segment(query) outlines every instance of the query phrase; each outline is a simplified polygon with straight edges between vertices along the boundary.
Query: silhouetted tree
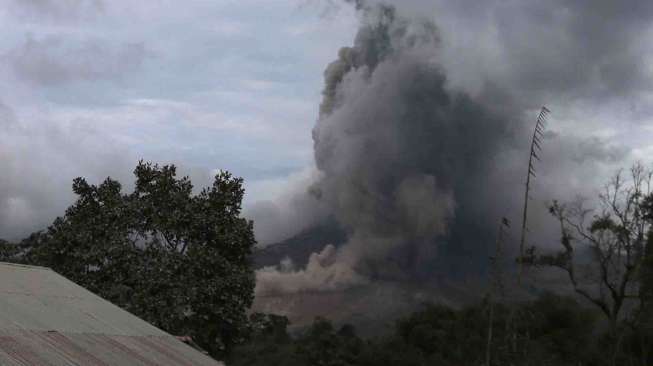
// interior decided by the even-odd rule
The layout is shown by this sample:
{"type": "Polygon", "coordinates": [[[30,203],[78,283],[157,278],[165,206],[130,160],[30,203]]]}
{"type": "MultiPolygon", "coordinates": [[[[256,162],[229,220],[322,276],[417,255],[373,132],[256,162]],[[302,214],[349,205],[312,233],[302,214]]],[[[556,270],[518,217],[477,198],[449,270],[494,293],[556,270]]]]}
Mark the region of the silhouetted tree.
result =
{"type": "Polygon", "coordinates": [[[242,179],[233,177],[225,171],[216,175],[212,186],[193,195],[193,187],[188,177],[177,178],[175,166],[161,166],[140,162],[134,172],[136,179],[134,192],[123,194],[121,184],[109,177],[98,186],[92,185],[82,178],[74,179],[73,190],[77,197],[76,202],[44,232],[35,233],[21,243],[11,257],[18,262],[47,266],[114,303],[174,334],[192,336],[195,342],[215,356],[223,356],[230,347],[241,339],[247,322],[246,312],[253,300],[254,278],[249,256],[255,243],[251,222],[239,216],[243,194],[242,179]]]}
{"type": "MultiPolygon", "coordinates": [[[[369,340],[358,339],[352,326],[345,325],[338,330],[327,320],[318,317],[309,328],[293,337],[287,335],[287,319],[280,317],[255,315],[252,324],[261,324],[254,327],[253,335],[246,344],[237,347],[230,362],[229,366],[328,365],[376,366],[381,365],[406,366],[475,366],[484,364],[488,314],[484,303],[458,310],[442,305],[430,305],[398,321],[393,333],[369,340]]],[[[595,354],[594,317],[593,313],[577,304],[573,299],[546,294],[536,300],[516,305],[519,309],[519,313],[529,315],[515,319],[515,329],[521,333],[530,332],[530,337],[522,337],[524,343],[519,346],[525,351],[515,354],[501,342],[492,343],[492,365],[572,366],[583,365],[600,365],[600,357],[595,354]]],[[[497,340],[507,337],[514,331],[502,327],[511,310],[503,304],[496,304],[495,327],[497,340]]]]}
{"type": "Polygon", "coordinates": [[[625,334],[621,321],[634,313],[626,311],[642,300],[640,288],[641,271],[646,259],[646,244],[651,225],[651,217],[649,203],[651,199],[650,185],[652,174],[637,163],[631,168],[629,177],[625,178],[621,172],[613,177],[599,196],[600,210],[587,209],[581,200],[570,204],[553,203],[550,207],[550,212],[559,221],[561,233],[561,250],[551,255],[542,255],[534,259],[534,263],[559,268],[565,271],[574,291],[599,309],[608,321],[613,352],[611,361],[615,365],[625,334]]]}

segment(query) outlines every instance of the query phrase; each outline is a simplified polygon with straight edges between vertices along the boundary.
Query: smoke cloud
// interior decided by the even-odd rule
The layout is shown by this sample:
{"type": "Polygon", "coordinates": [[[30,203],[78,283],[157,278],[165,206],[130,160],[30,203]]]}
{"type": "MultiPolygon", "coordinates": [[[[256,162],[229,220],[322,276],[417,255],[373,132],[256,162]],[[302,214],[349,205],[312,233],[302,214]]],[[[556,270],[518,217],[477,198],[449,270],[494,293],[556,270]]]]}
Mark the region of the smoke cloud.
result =
{"type": "MultiPolygon", "coordinates": [[[[495,3],[496,9],[466,2],[472,15],[462,15],[462,7],[442,0],[431,6],[422,1],[384,2],[347,1],[359,8],[361,25],[352,47],[342,47],[336,60],[327,66],[324,75],[325,85],[317,122],[313,132],[315,163],[321,177],[298,194],[313,196],[349,235],[342,246],[327,245],[322,252],[312,254],[305,268],[288,262],[258,271],[258,295],[340,289],[378,279],[422,279],[441,273],[484,271],[500,218],[505,216],[516,222],[520,211],[530,129],[541,104],[559,106],[560,115],[569,117],[571,105],[560,100],[613,100],[617,94],[635,95],[645,77],[641,49],[629,48],[627,55],[604,54],[611,47],[601,41],[631,42],[635,32],[643,30],[643,23],[625,26],[615,33],[594,29],[602,41],[590,40],[585,32],[592,32],[593,27],[553,11],[553,7],[533,6],[507,9],[495,3]],[[502,22],[509,20],[502,9],[513,15],[521,13],[536,24],[533,38],[542,44],[527,48],[518,31],[527,32],[523,18],[510,27],[502,22]],[[461,47],[450,42],[465,40],[472,34],[483,41],[488,32],[472,22],[479,19],[482,27],[497,21],[498,32],[489,40],[494,49],[484,45],[461,47]],[[471,26],[456,34],[447,14],[471,26]],[[423,15],[428,10],[441,12],[434,17],[444,23],[444,31],[423,15]],[[537,57],[558,41],[566,51],[554,51],[542,60],[537,57]],[[563,34],[549,28],[538,30],[548,20],[563,27],[563,34]],[[628,65],[638,65],[624,77],[628,65]]],[[[530,238],[533,244],[545,245],[556,242],[554,224],[546,218],[545,202],[555,198],[564,199],[579,193],[590,196],[604,177],[629,158],[630,148],[584,131],[599,126],[583,121],[575,133],[552,131],[545,134],[543,161],[537,169],[544,175],[538,179],[530,238]]],[[[592,17],[610,16],[614,22],[623,22],[633,13],[611,15],[607,5],[592,13],[592,17]]],[[[572,1],[571,13],[579,12],[588,5],[572,1]]]]}
{"type": "Polygon", "coordinates": [[[269,244],[273,244],[288,238],[301,231],[312,227],[328,218],[329,214],[323,202],[314,195],[308,193],[308,188],[320,179],[320,173],[311,168],[282,181],[286,189],[272,196],[268,191],[269,200],[258,201],[245,209],[245,215],[254,219],[255,223],[254,228],[259,247],[264,247],[269,244]],[[298,195],[297,192],[304,192],[298,195]]]}
{"type": "Polygon", "coordinates": [[[439,42],[436,28],[430,22],[412,22],[398,16],[391,6],[367,8],[353,47],[341,49],[337,60],[330,64],[325,71],[325,87],[318,121],[313,131],[316,166],[323,176],[310,189],[349,234],[349,240],[338,249],[328,245],[322,253],[312,255],[306,268],[301,271],[264,269],[258,273],[259,293],[272,290],[323,290],[361,283],[361,279],[410,276],[421,267],[418,262],[428,262],[437,258],[437,245],[457,230],[458,212],[463,210],[470,219],[475,216],[471,207],[489,204],[492,185],[482,181],[493,168],[494,157],[514,139],[506,119],[460,93],[446,91],[446,79],[437,62],[439,42]]]}

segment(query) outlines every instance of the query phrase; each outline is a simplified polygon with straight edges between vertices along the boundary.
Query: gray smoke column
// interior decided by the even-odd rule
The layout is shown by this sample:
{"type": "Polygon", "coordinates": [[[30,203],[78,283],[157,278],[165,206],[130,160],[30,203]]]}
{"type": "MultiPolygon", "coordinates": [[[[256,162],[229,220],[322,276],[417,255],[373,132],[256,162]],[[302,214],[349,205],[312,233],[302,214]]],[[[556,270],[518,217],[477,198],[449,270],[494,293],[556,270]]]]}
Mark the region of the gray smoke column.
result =
{"type": "Polygon", "coordinates": [[[362,13],[362,23],[353,46],[342,48],[337,58],[325,70],[325,85],[319,117],[313,132],[316,166],[321,175],[309,190],[329,211],[348,234],[348,241],[339,248],[328,246],[320,253],[313,253],[305,269],[295,269],[292,263],[262,269],[258,274],[258,294],[339,289],[378,278],[402,278],[420,276],[427,264],[436,265],[439,248],[453,239],[460,248],[486,247],[489,223],[494,222],[493,211],[500,196],[494,191],[498,185],[491,181],[498,156],[511,148],[510,143],[518,132],[510,129],[510,120],[497,110],[490,110],[467,96],[447,89],[447,80],[438,63],[439,42],[437,29],[431,22],[405,19],[397,15],[393,7],[383,5],[368,7],[357,1],[362,13]]]}

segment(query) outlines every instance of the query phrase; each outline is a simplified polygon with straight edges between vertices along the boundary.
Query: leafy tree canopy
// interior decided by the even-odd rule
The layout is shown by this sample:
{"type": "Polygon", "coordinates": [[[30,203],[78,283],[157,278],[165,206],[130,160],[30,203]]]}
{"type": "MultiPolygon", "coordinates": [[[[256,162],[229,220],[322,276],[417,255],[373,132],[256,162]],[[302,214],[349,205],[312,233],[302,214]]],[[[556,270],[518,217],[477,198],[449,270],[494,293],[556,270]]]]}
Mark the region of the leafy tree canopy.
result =
{"type": "Polygon", "coordinates": [[[49,267],[101,296],[173,334],[191,336],[195,342],[215,356],[223,356],[233,344],[241,340],[247,320],[246,311],[252,304],[255,279],[249,259],[255,242],[251,223],[240,216],[242,198],[244,194],[243,181],[227,172],[218,172],[212,185],[195,194],[189,177],[178,178],[174,165],[159,166],[140,161],[134,172],[136,180],[133,193],[124,194],[120,183],[110,178],[96,186],[81,178],[74,179],[73,190],[77,197],[76,202],[45,231],[34,233],[16,246],[6,245],[0,254],[6,260],[49,267]]]}

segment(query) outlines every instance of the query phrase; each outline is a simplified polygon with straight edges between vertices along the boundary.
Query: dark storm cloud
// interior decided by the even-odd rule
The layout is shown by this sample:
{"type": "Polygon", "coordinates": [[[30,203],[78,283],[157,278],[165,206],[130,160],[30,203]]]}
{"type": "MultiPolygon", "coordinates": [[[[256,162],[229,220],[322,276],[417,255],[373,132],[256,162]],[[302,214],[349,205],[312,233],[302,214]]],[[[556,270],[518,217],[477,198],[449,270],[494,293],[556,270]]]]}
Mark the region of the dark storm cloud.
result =
{"type": "Polygon", "coordinates": [[[54,85],[69,82],[119,79],[134,71],[138,70],[148,55],[143,43],[124,44],[116,45],[100,40],[89,40],[80,44],[69,42],[65,39],[57,37],[47,37],[40,39],[28,37],[21,45],[8,52],[4,57],[17,76],[32,83],[40,85],[54,85]]]}
{"type": "Polygon", "coordinates": [[[103,0],[9,0],[10,9],[18,16],[25,18],[29,20],[40,21],[47,20],[57,22],[73,21],[92,18],[101,14],[104,10],[105,6],[103,0]]]}
{"type": "MultiPolygon", "coordinates": [[[[522,103],[533,103],[532,99],[558,100],[564,98],[600,98],[629,97],[651,86],[650,58],[652,47],[649,41],[653,16],[653,4],[649,1],[525,1],[512,2],[492,1],[479,2],[465,0],[461,1],[437,1],[430,7],[447,37],[469,43],[453,46],[458,49],[452,56],[456,58],[476,57],[484,63],[476,73],[479,78],[486,78],[497,84],[522,103]]],[[[429,2],[408,0],[401,8],[427,6],[429,2]]],[[[462,68],[469,65],[463,59],[462,68]]],[[[473,71],[468,69],[459,73],[473,71]]]]}
{"type": "Polygon", "coordinates": [[[641,48],[640,42],[650,28],[653,11],[653,3],[646,1],[576,1],[555,3],[539,2],[539,7],[533,2],[531,10],[522,7],[525,17],[510,17],[511,11],[497,13],[500,32],[499,37],[504,40],[504,48],[509,51],[507,58],[520,60],[511,64],[519,69],[517,81],[545,90],[564,90],[577,91],[582,97],[585,93],[611,96],[639,91],[650,82],[650,74],[646,67],[646,53],[651,49],[641,48]],[[538,51],[530,53],[524,51],[534,48],[538,51]],[[528,28],[540,31],[528,32],[528,28]]]}

